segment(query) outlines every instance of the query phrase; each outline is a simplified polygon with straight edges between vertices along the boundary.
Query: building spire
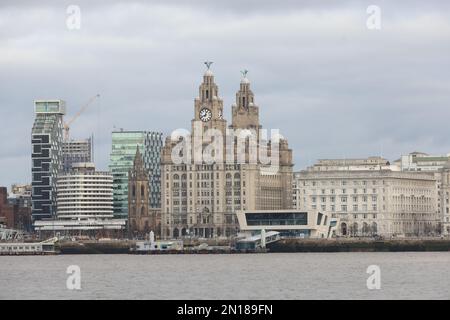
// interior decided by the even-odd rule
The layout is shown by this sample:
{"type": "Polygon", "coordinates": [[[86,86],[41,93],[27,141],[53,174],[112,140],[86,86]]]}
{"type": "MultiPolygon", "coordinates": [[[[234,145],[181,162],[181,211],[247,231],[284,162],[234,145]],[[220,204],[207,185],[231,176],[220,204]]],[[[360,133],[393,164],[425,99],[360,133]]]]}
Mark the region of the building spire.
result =
{"type": "Polygon", "coordinates": [[[214,77],[213,73],[210,68],[213,63],[212,61],[205,61],[204,64],[206,65],[207,69],[204,74],[203,78],[203,82],[200,86],[199,91],[199,99],[203,102],[207,101],[211,101],[214,97],[218,98],[218,88],[214,81],[214,77]]]}
{"type": "Polygon", "coordinates": [[[254,97],[253,93],[250,89],[250,82],[248,78],[247,79],[248,70],[245,69],[241,71],[242,77],[240,84],[240,90],[237,92],[236,97],[236,105],[241,109],[247,109],[250,107],[248,106],[253,106],[254,101],[254,97]]]}

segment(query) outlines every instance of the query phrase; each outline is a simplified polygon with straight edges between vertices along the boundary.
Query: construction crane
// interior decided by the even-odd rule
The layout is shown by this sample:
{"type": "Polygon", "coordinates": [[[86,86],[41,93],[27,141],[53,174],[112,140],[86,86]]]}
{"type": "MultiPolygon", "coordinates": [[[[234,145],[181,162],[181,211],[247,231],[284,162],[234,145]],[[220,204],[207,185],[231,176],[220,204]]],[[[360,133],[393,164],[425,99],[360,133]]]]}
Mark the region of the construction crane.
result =
{"type": "Polygon", "coordinates": [[[69,121],[64,123],[65,138],[65,142],[69,140],[69,135],[70,125],[83,113],[94,100],[100,97],[100,94],[96,94],[95,96],[91,97],[88,101],[69,121]]]}

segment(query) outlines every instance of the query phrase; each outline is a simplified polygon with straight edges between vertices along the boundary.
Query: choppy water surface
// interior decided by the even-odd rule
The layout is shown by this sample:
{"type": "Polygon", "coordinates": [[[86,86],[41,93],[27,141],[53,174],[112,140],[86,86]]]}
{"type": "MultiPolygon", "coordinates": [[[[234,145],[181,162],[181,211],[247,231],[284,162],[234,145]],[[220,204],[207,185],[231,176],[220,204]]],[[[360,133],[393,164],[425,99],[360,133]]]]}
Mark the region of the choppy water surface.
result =
{"type": "Polygon", "coordinates": [[[450,299],[450,252],[438,252],[436,253],[315,253],[208,255],[79,255],[0,257],[0,299],[450,299]],[[66,286],[67,277],[66,270],[69,265],[78,265],[81,270],[81,290],[68,290],[66,286]],[[366,280],[370,276],[366,272],[368,265],[378,265],[381,270],[381,290],[367,290],[366,280]]]}

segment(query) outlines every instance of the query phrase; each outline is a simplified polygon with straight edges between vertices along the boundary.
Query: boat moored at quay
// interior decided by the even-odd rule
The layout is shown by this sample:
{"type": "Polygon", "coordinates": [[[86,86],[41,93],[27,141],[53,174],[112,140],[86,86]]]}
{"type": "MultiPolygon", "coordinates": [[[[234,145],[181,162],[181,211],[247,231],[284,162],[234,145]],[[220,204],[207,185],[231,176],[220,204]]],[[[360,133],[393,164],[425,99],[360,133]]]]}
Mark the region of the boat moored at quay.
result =
{"type": "Polygon", "coordinates": [[[58,240],[58,238],[53,238],[40,242],[12,242],[0,243],[0,255],[52,255],[58,254],[60,252],[56,248],[55,244],[58,240]]]}

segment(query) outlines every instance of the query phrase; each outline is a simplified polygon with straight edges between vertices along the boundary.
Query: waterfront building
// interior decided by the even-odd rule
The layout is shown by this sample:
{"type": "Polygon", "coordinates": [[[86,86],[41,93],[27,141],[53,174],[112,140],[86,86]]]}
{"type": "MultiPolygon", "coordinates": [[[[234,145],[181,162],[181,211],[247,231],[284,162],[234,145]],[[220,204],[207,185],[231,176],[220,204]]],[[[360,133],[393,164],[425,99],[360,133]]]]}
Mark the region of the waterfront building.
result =
{"type": "Polygon", "coordinates": [[[433,173],[421,174],[397,171],[381,168],[373,170],[361,170],[341,169],[326,171],[316,170],[312,167],[294,174],[294,206],[300,210],[316,210],[331,214],[332,218],[339,219],[338,236],[416,236],[435,235],[439,233],[439,217],[437,211],[437,200],[436,181],[433,173]]]}
{"type": "Polygon", "coordinates": [[[113,200],[114,198],[113,208],[115,217],[120,218],[127,219],[128,215],[128,174],[133,165],[137,146],[141,151],[144,165],[149,174],[149,196],[151,208],[161,208],[161,171],[160,164],[161,160],[162,138],[162,133],[158,132],[142,131],[127,131],[121,130],[112,132],[112,149],[110,157],[110,170],[113,176],[113,200]]]}
{"type": "Polygon", "coordinates": [[[31,211],[32,203],[31,198],[32,188],[30,184],[13,184],[11,187],[11,191],[8,196],[8,202],[13,205],[17,205],[20,207],[26,208],[30,208],[30,213],[31,211]]]}
{"type": "Polygon", "coordinates": [[[57,177],[62,169],[63,116],[66,111],[65,101],[60,100],[35,100],[35,112],[36,116],[32,130],[32,152],[31,156],[32,162],[32,217],[34,221],[42,219],[47,219],[55,217],[56,213],[56,187],[57,177]]]}
{"type": "Polygon", "coordinates": [[[91,136],[90,138],[86,139],[75,140],[65,141],[63,143],[63,171],[68,172],[72,169],[72,165],[76,163],[88,163],[93,162],[93,140],[91,136]]]}
{"type": "Polygon", "coordinates": [[[289,209],[291,210],[267,210],[245,211],[237,211],[237,215],[241,232],[253,235],[260,233],[261,230],[270,231],[275,231],[279,232],[280,236],[284,238],[314,238],[318,239],[325,238],[329,238],[335,233],[336,219],[332,219],[330,213],[323,213],[316,210],[305,211],[289,209]]]}
{"type": "Polygon", "coordinates": [[[437,175],[440,179],[438,185],[438,213],[441,217],[442,229],[441,227],[442,233],[446,236],[450,235],[450,190],[450,162],[448,162],[441,168],[440,168],[437,175]]]}
{"type": "Polygon", "coordinates": [[[402,171],[421,173],[431,173],[435,176],[437,187],[437,195],[438,199],[437,204],[437,208],[441,221],[441,232],[445,235],[450,235],[450,206],[449,199],[450,189],[448,177],[450,165],[450,154],[444,155],[431,155],[421,152],[414,152],[407,155],[402,155],[400,159],[397,161],[398,165],[402,171]]]}
{"type": "Polygon", "coordinates": [[[113,220],[113,178],[110,172],[96,171],[93,163],[74,163],[70,172],[63,173],[58,177],[57,190],[57,219],[43,220],[35,223],[35,231],[56,231],[79,234],[77,232],[84,231],[91,235],[95,235],[99,232],[110,230],[123,230],[126,224],[125,220],[121,219],[113,220]]]}
{"type": "Polygon", "coordinates": [[[239,225],[235,213],[239,210],[288,209],[292,207],[292,150],[289,149],[287,140],[280,138],[278,154],[274,151],[274,157],[278,164],[274,170],[270,172],[270,165],[249,161],[252,155],[261,151],[266,143],[270,154],[272,144],[266,139],[260,139],[259,133],[263,130],[259,120],[259,108],[256,104],[253,93],[250,88],[250,83],[244,71],[235,102],[232,106],[232,124],[227,129],[227,121],[224,117],[223,102],[219,95],[218,87],[214,80],[214,76],[207,63],[208,68],[199,87],[199,94],[194,101],[194,116],[191,122],[191,132],[175,137],[167,136],[162,157],[162,236],[166,238],[191,237],[229,237],[237,234],[239,225]],[[251,145],[247,138],[240,149],[236,144],[236,132],[253,132],[254,144],[251,145]],[[206,151],[213,158],[211,162],[202,156],[206,151]],[[174,155],[180,155],[184,160],[180,162],[173,160],[174,155]],[[186,149],[179,151],[180,144],[186,149]],[[196,158],[199,152],[201,159],[196,158]],[[211,144],[215,145],[212,151],[211,144]]]}
{"type": "MultiPolygon", "coordinates": [[[[0,221],[3,221],[4,225],[9,228],[23,231],[30,232],[32,228],[31,215],[31,204],[29,192],[29,186],[23,186],[23,191],[25,195],[23,197],[17,193],[15,194],[12,192],[8,195],[6,187],[0,187],[0,221]]],[[[15,193],[19,191],[17,186],[13,185],[15,193]]]]}
{"type": "Polygon", "coordinates": [[[7,188],[5,187],[0,187],[0,216],[1,220],[6,227],[9,228],[14,228],[14,209],[13,205],[9,204],[7,198],[8,194],[7,193],[7,188]]]}
{"type": "Polygon", "coordinates": [[[431,155],[421,152],[413,152],[407,155],[402,155],[400,161],[400,166],[402,171],[425,172],[435,172],[444,167],[450,160],[450,155],[431,155]]]}
{"type": "Polygon", "coordinates": [[[107,172],[96,171],[93,163],[78,163],[73,165],[70,172],[61,174],[58,179],[57,188],[57,214],[58,218],[62,219],[66,218],[75,219],[86,217],[105,218],[112,218],[113,214],[113,199],[112,184],[113,179],[111,174],[107,172]]]}
{"type": "Polygon", "coordinates": [[[143,159],[138,146],[136,153],[133,166],[130,170],[128,175],[129,179],[128,192],[128,225],[129,235],[132,237],[143,237],[149,234],[150,231],[154,231],[155,235],[160,235],[159,227],[157,221],[157,212],[161,210],[152,210],[150,207],[149,173],[145,167],[143,159]]]}
{"type": "Polygon", "coordinates": [[[362,170],[360,171],[380,170],[384,169],[391,170],[397,170],[391,166],[390,162],[386,159],[376,156],[366,158],[358,159],[319,159],[314,165],[307,168],[308,171],[355,171],[362,170]]]}

